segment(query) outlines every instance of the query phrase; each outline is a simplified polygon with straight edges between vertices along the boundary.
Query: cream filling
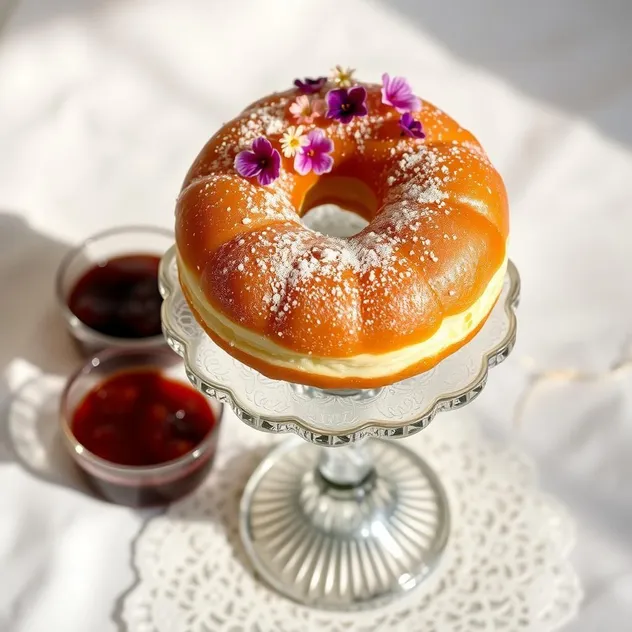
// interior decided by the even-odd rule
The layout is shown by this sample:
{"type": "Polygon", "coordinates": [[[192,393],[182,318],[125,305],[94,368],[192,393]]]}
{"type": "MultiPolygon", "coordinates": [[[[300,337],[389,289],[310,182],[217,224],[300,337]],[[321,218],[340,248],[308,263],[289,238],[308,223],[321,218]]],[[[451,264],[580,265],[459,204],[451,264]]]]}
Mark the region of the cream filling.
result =
{"type": "Polygon", "coordinates": [[[179,271],[196,311],[204,320],[208,328],[238,350],[274,366],[335,378],[377,378],[397,374],[427,358],[434,357],[445,349],[466,338],[485,318],[492,308],[502,289],[507,263],[507,258],[494,275],[483,293],[471,307],[465,311],[445,318],[437,331],[428,339],[400,349],[381,354],[363,354],[341,358],[316,356],[295,352],[277,344],[266,337],[251,331],[235,323],[212,307],[204,296],[194,276],[178,257],[179,271]]]}

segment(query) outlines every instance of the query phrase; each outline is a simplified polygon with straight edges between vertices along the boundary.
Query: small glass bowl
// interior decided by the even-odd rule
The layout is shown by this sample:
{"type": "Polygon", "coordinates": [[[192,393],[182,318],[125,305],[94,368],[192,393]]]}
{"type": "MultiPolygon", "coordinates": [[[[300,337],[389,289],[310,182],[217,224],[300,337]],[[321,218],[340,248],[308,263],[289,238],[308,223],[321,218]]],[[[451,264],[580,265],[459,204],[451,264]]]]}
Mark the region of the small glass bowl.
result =
{"type": "Polygon", "coordinates": [[[153,369],[170,379],[179,381],[193,388],[187,379],[183,364],[179,357],[167,348],[148,349],[105,350],[89,359],[68,381],[61,398],[60,419],[62,440],[74,461],[97,493],[109,501],[119,504],[138,507],[165,504],[181,497],[195,489],[205,477],[211,467],[216,449],[224,406],[216,399],[206,398],[216,422],[207,435],[193,450],[174,460],[149,466],[133,466],[117,464],[106,460],[89,451],[76,439],[71,426],[75,411],[86,395],[99,384],[119,373],[142,369],[153,369]]]}
{"type": "Polygon", "coordinates": [[[143,338],[118,338],[104,334],[91,328],[79,319],[71,310],[68,304],[69,296],[82,276],[95,265],[118,256],[129,255],[156,255],[160,257],[174,244],[174,236],[172,231],[158,227],[146,226],[126,226],[107,230],[90,237],[69,252],[62,261],[58,269],[56,279],[56,293],[58,302],[69,331],[84,353],[94,353],[106,348],[143,348],[161,346],[166,346],[166,342],[162,334],[143,338]]]}

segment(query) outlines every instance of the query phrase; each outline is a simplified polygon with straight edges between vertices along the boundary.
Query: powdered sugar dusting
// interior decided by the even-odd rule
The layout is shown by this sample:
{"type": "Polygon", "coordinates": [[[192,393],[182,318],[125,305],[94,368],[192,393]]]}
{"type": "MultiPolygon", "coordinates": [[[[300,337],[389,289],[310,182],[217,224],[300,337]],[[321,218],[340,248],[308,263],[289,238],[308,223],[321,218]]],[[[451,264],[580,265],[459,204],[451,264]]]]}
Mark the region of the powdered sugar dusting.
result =
{"type": "MultiPolygon", "coordinates": [[[[397,129],[398,113],[381,106],[376,86],[367,86],[370,101],[369,115],[355,118],[347,124],[323,119],[316,121],[334,143],[334,170],[347,163],[352,177],[365,163],[374,181],[369,182],[380,204],[370,225],[348,239],[320,234],[301,223],[295,205],[297,176],[287,162],[274,184],[264,187],[235,175],[232,162],[238,152],[249,147],[258,136],[265,136],[278,145],[280,136],[295,122],[287,110],[295,94],[275,95],[248,108],[218,134],[202,168],[214,174],[205,178],[205,187],[214,192],[214,213],[232,213],[243,229],[235,238],[234,226],[229,226],[231,236],[222,255],[221,271],[227,281],[220,287],[229,306],[234,299],[233,288],[257,288],[257,314],[282,338],[284,321],[299,309],[308,336],[324,317],[343,323],[350,335],[361,325],[363,309],[368,305],[371,321],[379,312],[370,307],[414,288],[408,280],[420,274],[426,279],[456,239],[459,223],[448,217],[453,211],[450,198],[456,182],[472,176],[467,161],[489,162],[475,139],[442,112],[425,103],[420,115],[427,130],[427,139],[399,138],[397,129]],[[312,305],[326,305],[326,310],[310,309],[312,305]],[[228,281],[235,274],[239,282],[228,281]]],[[[445,294],[452,296],[456,293],[450,288],[445,294]]]]}
{"type": "Polygon", "coordinates": [[[260,136],[265,136],[271,138],[281,135],[289,125],[285,117],[285,111],[290,101],[289,97],[279,96],[267,103],[254,105],[247,109],[236,119],[222,130],[214,148],[214,154],[208,166],[210,173],[232,169],[235,157],[240,151],[250,148],[254,140],[260,136]]]}
{"type": "MultiPolygon", "coordinates": [[[[333,319],[353,320],[360,304],[373,302],[370,291],[379,287],[386,297],[391,291],[390,284],[410,279],[419,264],[431,265],[439,260],[429,235],[439,229],[439,218],[448,208],[449,195],[446,186],[455,178],[445,164],[449,156],[422,143],[397,142],[391,152],[391,166],[385,179],[388,186],[385,196],[385,204],[369,227],[348,239],[326,236],[298,224],[298,219],[284,188],[270,187],[261,194],[261,188],[255,187],[250,191],[243,190],[244,207],[247,213],[243,223],[261,213],[269,217],[271,209],[282,209],[289,231],[273,225],[256,233],[256,240],[252,250],[254,265],[246,266],[245,275],[265,280],[264,307],[273,319],[286,318],[298,305],[297,297],[302,297],[301,302],[332,300],[333,319]],[[405,229],[408,233],[405,239],[402,234],[405,229]]],[[[366,121],[345,126],[334,124],[329,129],[335,137],[360,139],[369,134],[371,127],[366,121]]],[[[308,312],[304,317],[308,320],[312,317],[308,312]]]]}

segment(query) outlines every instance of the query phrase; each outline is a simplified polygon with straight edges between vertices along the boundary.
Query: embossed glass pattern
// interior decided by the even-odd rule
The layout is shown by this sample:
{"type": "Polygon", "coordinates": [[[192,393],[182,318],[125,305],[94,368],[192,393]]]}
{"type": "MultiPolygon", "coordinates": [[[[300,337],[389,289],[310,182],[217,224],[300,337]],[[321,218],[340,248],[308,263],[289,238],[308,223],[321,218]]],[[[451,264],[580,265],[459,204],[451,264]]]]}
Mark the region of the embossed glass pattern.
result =
{"type": "Polygon", "coordinates": [[[357,391],[328,391],[272,380],[235,360],[213,343],[193,318],[179,286],[174,248],[164,256],[160,272],[160,283],[163,296],[163,327],[170,346],[184,357],[189,379],[202,391],[231,405],[238,417],[251,427],[273,433],[294,432],[308,442],[328,448],[345,445],[344,449],[318,449],[303,442],[285,444],[264,459],[248,483],[241,501],[240,528],[243,545],[259,576],[284,595],[300,603],[331,610],[373,608],[418,586],[439,564],[449,539],[451,517],[448,497],[440,480],[426,463],[399,443],[374,439],[408,436],[427,426],[437,412],[457,408],[473,400],[485,385],[489,368],[504,360],[513,347],[516,334],[515,308],[519,294],[519,275],[510,262],[500,298],[484,326],[471,342],[426,373],[380,389],[357,391]]]}
{"type": "Polygon", "coordinates": [[[412,434],[428,425],[437,412],[458,408],[474,399],[484,387],[489,369],[505,359],[514,345],[517,325],[514,309],[518,303],[520,284],[517,268],[510,262],[500,298],[482,329],[469,343],[427,372],[384,388],[361,392],[359,396],[345,397],[268,378],[230,356],[211,341],[194,319],[179,287],[174,246],[164,257],[160,272],[160,284],[163,297],[163,328],[170,346],[185,359],[190,380],[205,393],[229,404],[241,420],[257,429],[272,432],[294,432],[306,440],[322,445],[341,445],[367,436],[380,437],[400,437],[412,434]]]}

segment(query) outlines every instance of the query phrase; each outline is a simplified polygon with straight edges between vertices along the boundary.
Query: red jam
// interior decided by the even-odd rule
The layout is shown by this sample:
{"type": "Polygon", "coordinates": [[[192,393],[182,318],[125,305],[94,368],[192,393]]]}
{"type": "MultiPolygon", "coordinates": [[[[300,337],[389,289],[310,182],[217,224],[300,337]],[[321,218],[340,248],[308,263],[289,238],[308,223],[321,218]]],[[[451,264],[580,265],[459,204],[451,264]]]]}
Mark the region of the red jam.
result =
{"type": "MultiPolygon", "coordinates": [[[[71,430],[77,441],[93,454],[114,464],[128,466],[152,466],[172,461],[194,450],[215,426],[218,421],[205,397],[188,385],[168,378],[152,368],[118,373],[94,388],[77,407],[71,422],[71,430]]],[[[202,479],[210,466],[212,450],[202,456],[184,470],[152,481],[148,485],[146,480],[137,484],[129,480],[106,480],[102,478],[90,477],[93,484],[102,495],[118,503],[139,506],[159,503],[175,499],[192,490],[202,479]]]]}
{"type": "Polygon", "coordinates": [[[160,310],[162,301],[158,288],[158,271],[160,260],[158,256],[142,254],[115,257],[91,268],[81,277],[72,290],[68,299],[68,307],[77,318],[92,329],[106,335],[119,338],[131,339],[157,336],[161,334],[160,310]]]}

